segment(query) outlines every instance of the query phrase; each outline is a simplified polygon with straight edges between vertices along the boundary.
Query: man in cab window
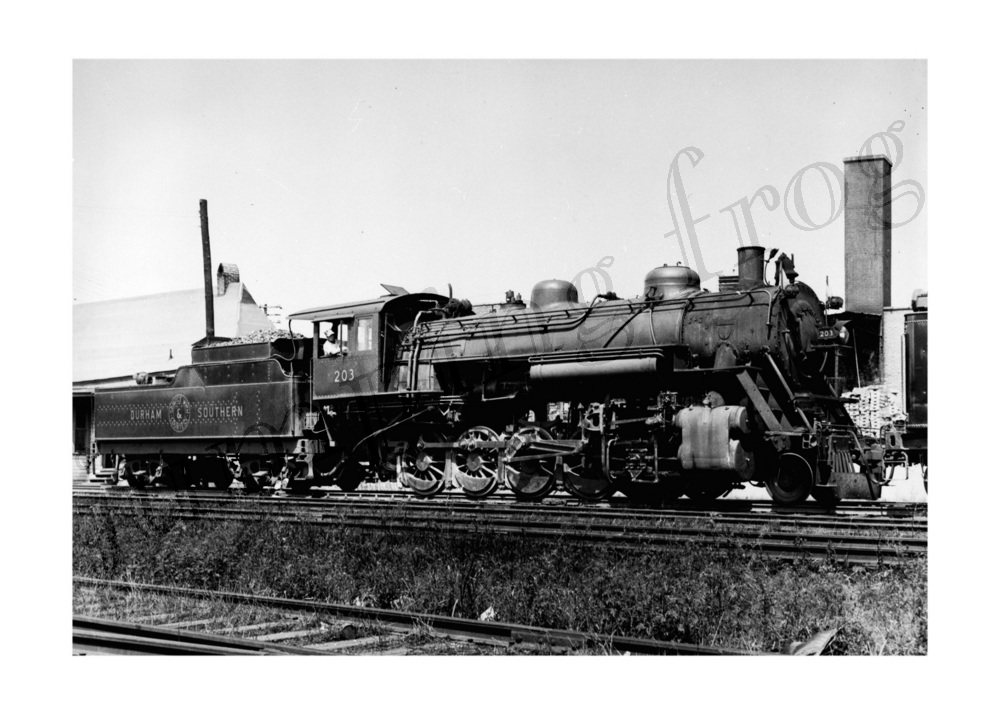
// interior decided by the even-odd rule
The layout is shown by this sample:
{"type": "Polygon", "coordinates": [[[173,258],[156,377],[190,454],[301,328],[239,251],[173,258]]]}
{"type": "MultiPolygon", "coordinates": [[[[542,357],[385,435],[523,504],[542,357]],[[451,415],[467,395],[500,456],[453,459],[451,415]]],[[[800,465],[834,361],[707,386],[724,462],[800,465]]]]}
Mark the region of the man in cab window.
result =
{"type": "Polygon", "coordinates": [[[329,329],[324,334],[326,339],[323,346],[323,353],[324,357],[333,356],[347,356],[346,342],[337,338],[337,331],[334,329],[329,329]]]}

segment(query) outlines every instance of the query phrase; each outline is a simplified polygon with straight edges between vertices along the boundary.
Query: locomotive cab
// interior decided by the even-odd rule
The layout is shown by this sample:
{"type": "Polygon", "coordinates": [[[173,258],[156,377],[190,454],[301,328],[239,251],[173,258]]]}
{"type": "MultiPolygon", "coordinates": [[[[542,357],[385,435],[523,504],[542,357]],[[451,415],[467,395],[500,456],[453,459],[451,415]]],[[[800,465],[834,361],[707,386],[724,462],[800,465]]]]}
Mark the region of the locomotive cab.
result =
{"type": "Polygon", "coordinates": [[[290,315],[288,319],[312,322],[313,397],[316,401],[371,395],[387,391],[392,374],[399,343],[421,313],[442,307],[449,299],[441,295],[420,293],[416,294],[395,294],[376,299],[307,310],[290,315]]]}

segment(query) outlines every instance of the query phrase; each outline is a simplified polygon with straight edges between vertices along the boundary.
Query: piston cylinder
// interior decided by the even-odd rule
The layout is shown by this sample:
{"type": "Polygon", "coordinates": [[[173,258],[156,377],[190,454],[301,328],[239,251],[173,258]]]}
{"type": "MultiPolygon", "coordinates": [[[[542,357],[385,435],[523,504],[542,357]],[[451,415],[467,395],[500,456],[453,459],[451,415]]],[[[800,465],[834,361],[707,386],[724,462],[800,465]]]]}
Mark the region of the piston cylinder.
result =
{"type": "Polygon", "coordinates": [[[673,424],[682,430],[682,443],[677,453],[683,470],[732,471],[742,478],[749,478],[753,469],[753,460],[737,439],[731,437],[748,433],[748,424],[746,408],[737,406],[725,406],[713,408],[706,406],[693,406],[682,410],[675,415],[673,424]]]}

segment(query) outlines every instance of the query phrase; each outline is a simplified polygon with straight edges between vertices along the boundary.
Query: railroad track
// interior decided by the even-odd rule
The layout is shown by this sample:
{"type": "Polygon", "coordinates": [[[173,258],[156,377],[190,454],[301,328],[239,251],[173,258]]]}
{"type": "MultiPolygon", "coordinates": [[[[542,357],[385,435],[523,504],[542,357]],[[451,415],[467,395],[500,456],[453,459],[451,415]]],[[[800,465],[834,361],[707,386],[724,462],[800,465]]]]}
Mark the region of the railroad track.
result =
{"type": "Polygon", "coordinates": [[[323,513],[342,512],[448,514],[466,513],[487,514],[489,518],[498,519],[515,515],[557,518],[562,520],[587,519],[609,522],[627,519],[636,523],[661,521],[668,518],[678,520],[710,520],[717,525],[762,525],[798,527],[820,527],[829,529],[850,530],[881,527],[926,532],[926,516],[911,509],[895,508],[887,515],[880,511],[862,513],[798,512],[768,510],[660,509],[595,509],[553,504],[457,500],[385,499],[361,497],[331,498],[288,497],[279,499],[243,498],[207,492],[171,492],[121,491],[113,492],[74,494],[75,503],[103,503],[126,502],[175,505],[193,510],[213,509],[235,513],[244,512],[251,513],[262,508],[275,510],[284,509],[301,513],[323,513]]]}
{"type": "Polygon", "coordinates": [[[679,547],[694,544],[722,547],[744,545],[775,559],[832,558],[845,563],[867,565],[898,562],[927,552],[926,518],[901,519],[876,516],[834,518],[753,513],[712,513],[547,507],[528,509],[518,506],[482,503],[399,502],[359,499],[303,500],[276,502],[266,499],[237,499],[181,493],[169,497],[143,495],[137,498],[79,492],[74,497],[74,516],[83,517],[113,508],[117,517],[159,514],[179,520],[258,521],[262,518],[293,524],[322,524],[361,529],[399,529],[421,533],[454,534],[487,529],[494,533],[637,550],[679,547]]]}
{"type": "Polygon", "coordinates": [[[768,500],[718,499],[707,503],[683,498],[673,502],[667,508],[654,508],[635,504],[621,495],[596,503],[584,502],[568,493],[554,493],[537,502],[527,502],[517,499],[512,493],[498,492],[483,500],[471,500],[460,492],[446,491],[431,499],[423,499],[405,490],[362,490],[347,492],[332,488],[315,488],[305,494],[295,494],[285,491],[275,491],[269,488],[252,495],[241,489],[233,488],[226,491],[206,491],[200,490],[176,491],[164,488],[132,489],[127,486],[87,482],[75,482],[73,488],[73,493],[103,493],[134,497],[169,498],[179,496],[213,499],[231,498],[264,500],[277,497],[289,502],[368,501],[403,503],[443,503],[473,507],[483,504],[503,504],[529,509],[561,507],[583,509],[590,511],[617,510],[639,513],[703,512],[722,513],[765,513],[787,515],[880,515],[897,518],[926,517],[927,503],[896,502],[845,501],[833,507],[811,501],[795,506],[779,506],[768,500]]]}
{"type": "MultiPolygon", "coordinates": [[[[372,624],[398,634],[429,631],[434,637],[490,647],[537,647],[547,651],[588,650],[651,655],[733,655],[774,654],[677,642],[623,637],[490,621],[474,620],[431,614],[270,597],[239,593],[209,591],[158,585],[74,577],[74,587],[106,588],[186,599],[206,599],[294,613],[309,613],[342,622],[348,620],[372,624]]],[[[354,635],[309,645],[287,644],[322,634],[322,626],[279,632],[270,631],[277,625],[301,627],[293,621],[252,624],[240,628],[245,632],[255,628],[269,632],[253,637],[235,637],[192,630],[192,624],[211,625],[211,620],[150,624],[74,615],[73,626],[74,651],[80,653],[121,654],[207,654],[219,655],[308,654],[312,655],[360,653],[378,637],[356,639],[354,635]]],[[[404,647],[387,652],[394,655],[408,653],[404,647]]],[[[159,614],[153,614],[144,618],[163,620],[159,614]]]]}
{"type": "Polygon", "coordinates": [[[242,638],[221,636],[206,633],[190,632],[182,628],[157,626],[97,618],[74,616],[72,637],[74,654],[157,655],[256,655],[279,654],[322,654],[316,650],[303,647],[295,647],[242,638]]]}

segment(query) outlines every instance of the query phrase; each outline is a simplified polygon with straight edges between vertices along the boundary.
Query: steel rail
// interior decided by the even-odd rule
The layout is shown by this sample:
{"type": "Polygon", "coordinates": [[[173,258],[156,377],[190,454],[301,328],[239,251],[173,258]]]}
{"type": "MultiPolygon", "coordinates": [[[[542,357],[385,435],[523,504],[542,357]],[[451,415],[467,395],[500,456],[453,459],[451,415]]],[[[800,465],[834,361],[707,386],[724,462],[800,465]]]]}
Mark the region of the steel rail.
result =
{"type": "Polygon", "coordinates": [[[198,492],[179,492],[149,496],[128,493],[109,495],[102,493],[74,493],[74,499],[104,501],[121,500],[184,503],[192,502],[226,504],[246,503],[300,510],[319,510],[333,507],[378,510],[405,509],[428,511],[464,512],[497,514],[506,513],[531,513],[549,516],[582,517],[607,520],[627,518],[634,520],[654,521],[666,518],[683,519],[711,519],[717,523],[805,526],[834,528],[899,527],[911,530],[926,530],[926,517],[915,514],[907,516],[862,515],[828,513],[804,514],[791,512],[670,509],[583,509],[573,506],[499,503],[487,501],[455,501],[435,499],[401,500],[337,498],[331,499],[243,499],[220,495],[205,495],[198,492]]]}
{"type": "MultiPolygon", "coordinates": [[[[394,520],[350,513],[322,514],[317,518],[295,513],[228,512],[206,508],[198,514],[193,507],[187,512],[170,512],[174,507],[158,505],[151,510],[168,512],[171,518],[193,521],[203,519],[238,522],[259,522],[263,515],[277,522],[305,525],[338,525],[349,528],[377,530],[396,529],[415,532],[449,535],[461,535],[475,529],[499,534],[643,550],[651,548],[670,548],[694,544],[730,547],[745,545],[770,557],[793,559],[808,555],[834,559],[853,564],[897,563],[908,557],[927,553],[926,537],[841,534],[803,531],[795,532],[740,530],[721,531],[715,528],[679,527],[673,525],[643,526],[632,524],[611,524],[552,522],[506,519],[483,522],[464,513],[439,516],[417,515],[394,520]]],[[[119,511],[115,515],[139,517],[143,511],[119,511]]],[[[87,515],[85,510],[75,510],[76,515],[87,515]]]]}
{"type": "Polygon", "coordinates": [[[864,515],[825,513],[801,513],[711,510],[696,511],[680,509],[582,509],[574,506],[500,503],[485,501],[451,501],[435,499],[400,500],[365,499],[298,499],[276,498],[264,499],[206,495],[196,492],[184,492],[148,496],[141,493],[122,493],[118,494],[79,492],[73,494],[74,502],[124,502],[158,504],[198,504],[237,508],[241,507],[250,508],[294,509],[300,511],[330,511],[334,509],[345,509],[380,511],[400,510],[484,513],[536,514],[598,519],[661,520],[665,518],[730,520],[744,522],[774,523],[784,521],[792,523],[879,524],[918,528],[926,526],[926,516],[914,515],[907,518],[874,514],[864,515]]]}
{"type": "Polygon", "coordinates": [[[499,645],[524,644],[578,649],[583,647],[594,648],[605,647],[615,651],[639,654],[674,655],[768,655],[777,653],[751,651],[667,641],[606,635],[502,622],[473,620],[429,613],[420,613],[255,595],[234,592],[200,590],[160,585],[104,580],[75,576],[72,581],[77,584],[150,592],[196,598],[224,599],[228,601],[286,610],[320,612],[337,618],[366,621],[373,621],[409,630],[426,627],[441,635],[454,639],[467,639],[482,643],[491,643],[499,645]]]}
{"type": "Polygon", "coordinates": [[[129,494],[149,498],[196,495],[207,498],[231,498],[264,499],[277,495],[287,501],[337,501],[344,500],[399,501],[419,503],[453,503],[474,506],[482,504],[512,504],[525,508],[558,507],[554,502],[563,502],[562,507],[586,508],[589,512],[611,509],[634,510],[638,512],[660,512],[666,510],[704,512],[748,512],[755,511],[780,514],[837,514],[881,512],[894,517],[907,517],[926,514],[927,503],[895,502],[846,501],[833,506],[810,501],[796,506],[784,506],[765,500],[719,499],[706,503],[684,499],[676,500],[661,508],[639,505],[622,496],[615,496],[596,503],[584,502],[574,495],[558,492],[547,495],[542,501],[523,501],[513,494],[501,491],[483,499],[471,499],[459,491],[446,491],[429,500],[406,490],[369,491],[363,490],[346,492],[326,487],[313,489],[303,495],[267,487],[259,492],[249,493],[242,489],[216,490],[179,490],[157,487],[133,489],[125,485],[96,484],[76,482],[73,487],[74,492],[129,494]]]}
{"type": "Polygon", "coordinates": [[[315,655],[324,653],[316,650],[289,645],[191,631],[165,626],[148,625],[75,615],[73,619],[73,644],[76,651],[112,654],[208,655],[249,655],[282,654],[315,655]]]}
{"type": "MultiPolygon", "coordinates": [[[[849,531],[888,530],[899,533],[926,534],[927,522],[902,522],[898,520],[866,519],[839,519],[833,520],[801,519],[785,516],[763,516],[755,515],[731,516],[711,514],[695,515],[688,513],[650,513],[625,514],[610,512],[595,513],[575,511],[531,511],[493,507],[457,508],[444,504],[338,504],[338,508],[308,503],[283,505],[261,502],[251,504],[180,499],[149,502],[135,501],[134,506],[151,511],[178,512],[179,517],[201,514],[211,517],[247,515],[276,517],[285,513],[297,515],[302,523],[310,516],[319,520],[367,516],[397,519],[422,518],[433,520],[464,518],[476,521],[534,523],[546,520],[552,523],[604,527],[627,527],[635,531],[662,531],[668,528],[664,523],[678,524],[706,522],[715,529],[721,526],[744,528],[765,527],[776,529],[786,528],[849,531]]],[[[118,499],[80,499],[91,503],[74,503],[74,513],[85,514],[85,508],[113,507],[118,499]]]]}

